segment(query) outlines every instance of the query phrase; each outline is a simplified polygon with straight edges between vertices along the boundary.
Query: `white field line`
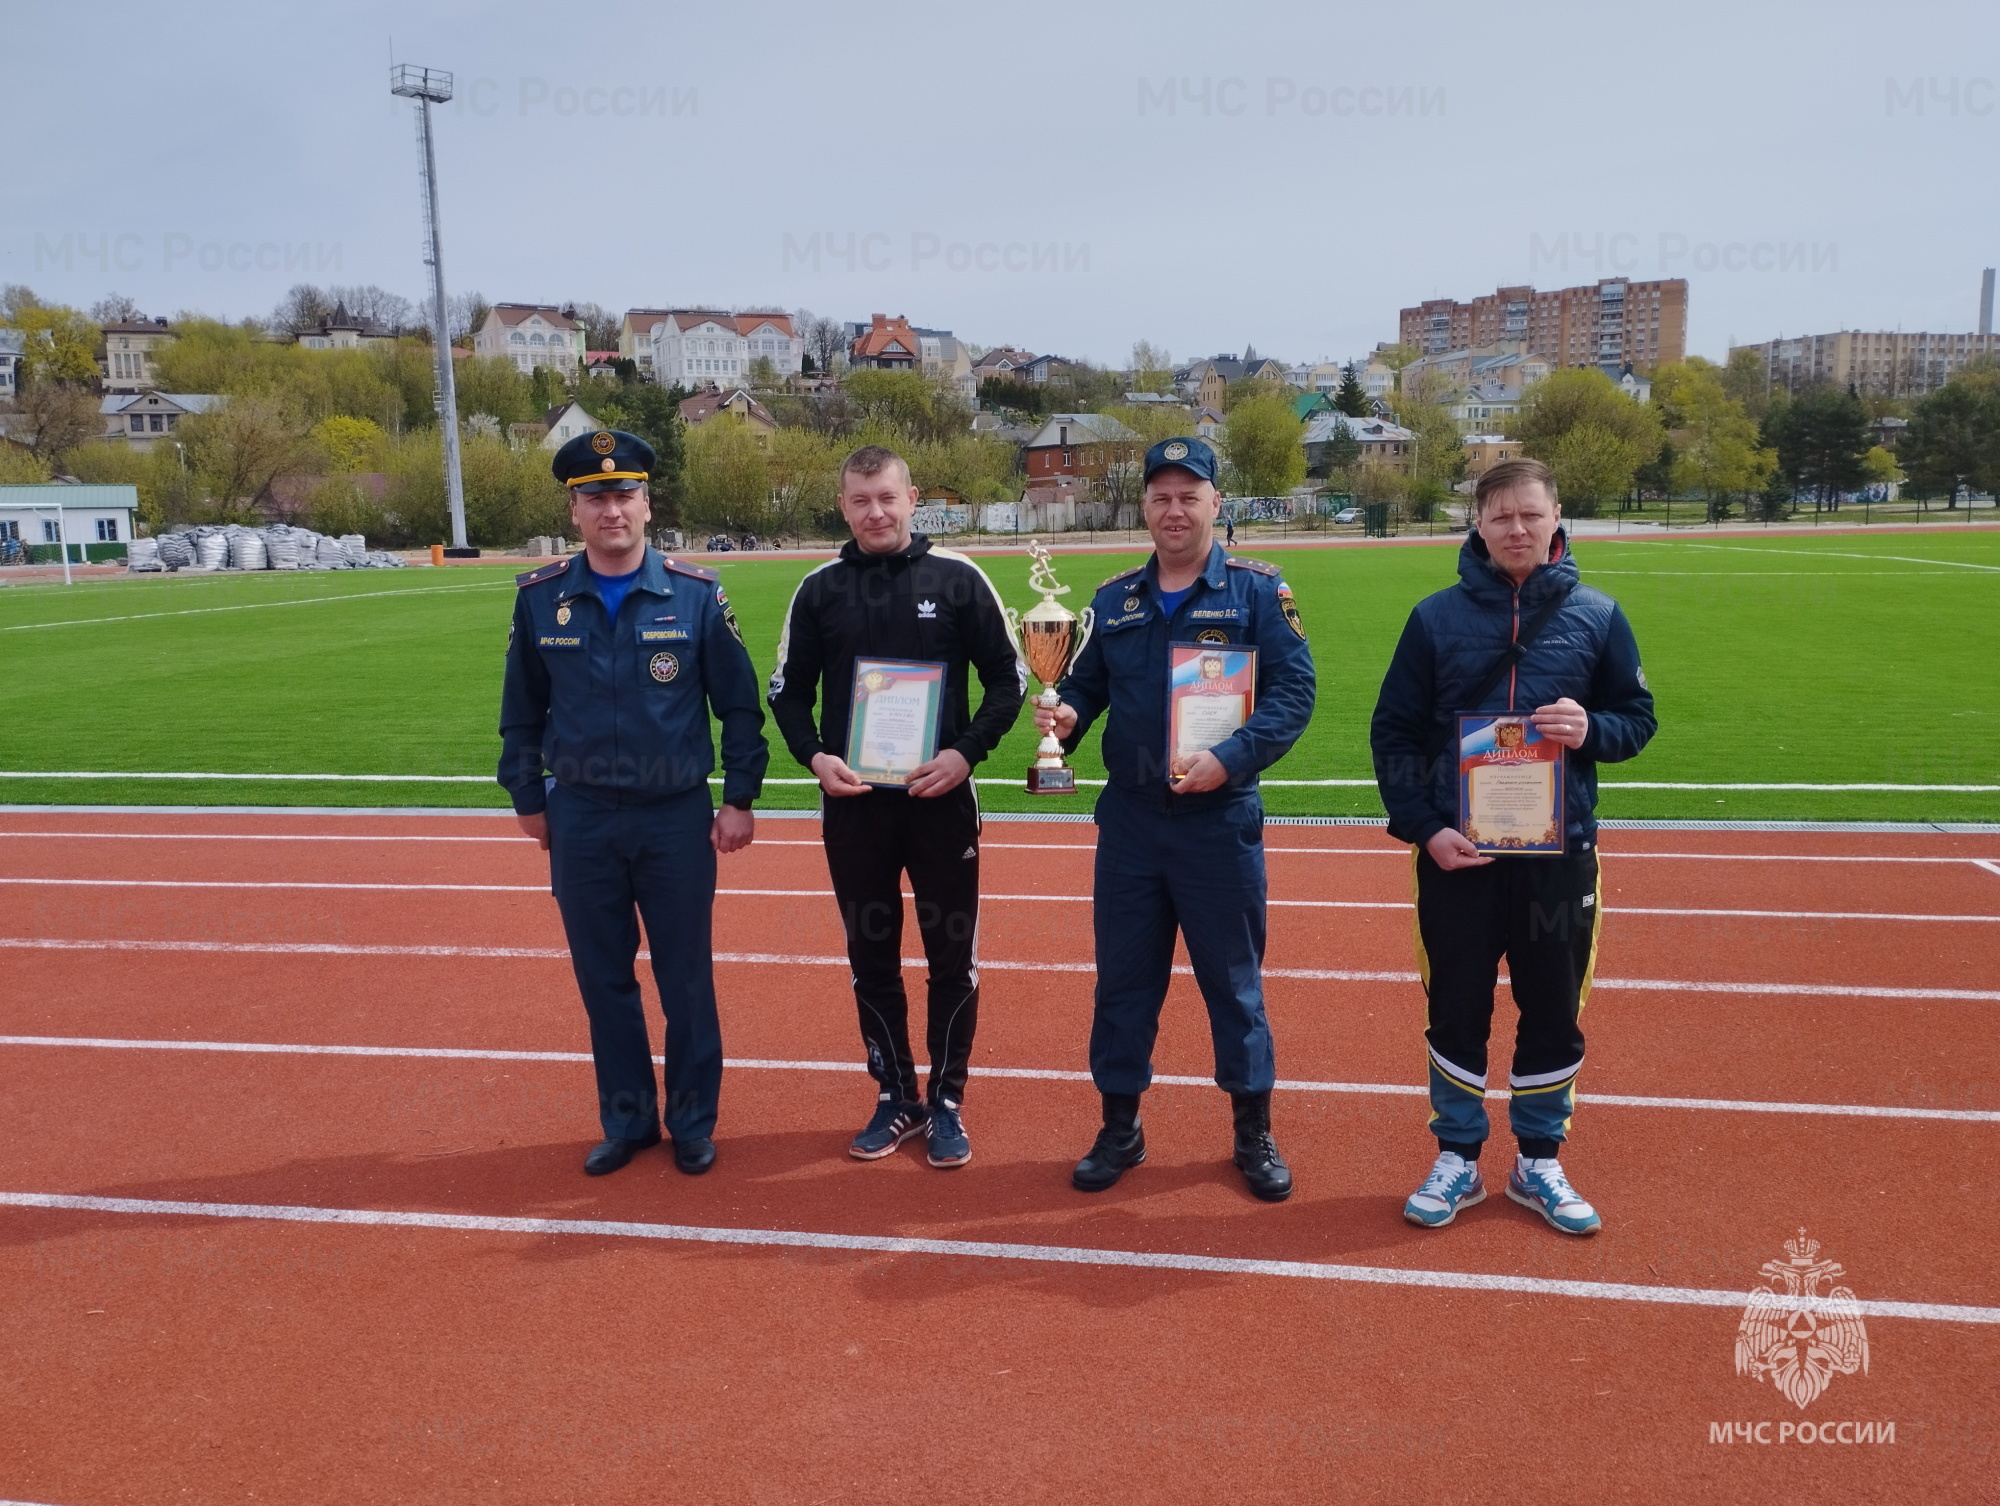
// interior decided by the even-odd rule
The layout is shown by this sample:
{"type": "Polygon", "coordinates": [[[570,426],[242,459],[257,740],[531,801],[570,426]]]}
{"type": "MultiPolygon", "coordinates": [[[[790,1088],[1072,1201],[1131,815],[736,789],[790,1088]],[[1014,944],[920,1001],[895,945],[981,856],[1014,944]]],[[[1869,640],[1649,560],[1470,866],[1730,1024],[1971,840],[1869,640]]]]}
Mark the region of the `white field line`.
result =
{"type": "MultiPolygon", "coordinates": [[[[132,1199],[25,1192],[0,1192],[0,1206],[158,1217],[190,1217],[487,1233],[627,1238],[683,1243],[1021,1261],[1047,1264],[1182,1271],[1464,1291],[1515,1292],[1555,1297],[1742,1309],[1744,1291],[1533,1277],[1512,1274],[1422,1270],[1081,1247],[599,1220],[533,1218],[427,1212],[132,1199]]],[[[1887,1300],[1861,1300],[1824,1303],[1826,1312],[1857,1312],[1866,1317],[2000,1325],[2000,1307],[1887,1300]]]]}
{"type": "MultiPolygon", "coordinates": [[[[1826,550],[1794,550],[1774,547],[1738,546],[1689,542],[1685,547],[1731,552],[1798,555],[1818,558],[1829,557],[1847,558],[1878,562],[1883,560],[1943,567],[1948,570],[1959,569],[2000,572],[2000,566],[1957,561],[1826,550]]],[[[1837,572],[1819,572],[1832,574],[1837,572]]]]}
{"type": "Polygon", "coordinates": [[[513,589],[512,580],[476,583],[452,587],[416,587],[383,591],[367,591],[296,598],[286,600],[128,614],[87,619],[69,619],[47,622],[16,624],[0,627],[0,632],[42,629],[260,609],[344,602],[371,598],[408,596],[484,590],[513,589]]]}
{"type": "MultiPolygon", "coordinates": [[[[482,835],[166,832],[22,830],[0,830],[0,839],[49,840],[123,840],[392,843],[505,843],[525,847],[528,839],[520,835],[482,835]]],[[[1683,852],[1611,849],[1609,855],[1615,863],[1631,859],[1824,863],[1975,864],[2000,874],[2000,862],[1954,856],[1936,856],[1683,852]]],[[[1266,854],[1390,857],[1408,862],[1408,847],[1302,847],[1265,845],[1266,854]]],[[[982,849],[1095,852],[1095,843],[1045,843],[989,841],[981,841],[982,849]]],[[[809,839],[759,839],[755,846],[798,846],[822,848],[821,841],[809,839]]]]}
{"type": "MultiPolygon", "coordinates": [[[[174,781],[428,783],[493,784],[491,775],[200,772],[196,771],[88,771],[0,770],[0,778],[66,780],[159,780],[174,781]]],[[[1979,793],[2000,792],[2000,784],[1922,784],[1871,782],[1812,783],[1796,782],[1748,783],[1741,782],[1599,781],[1602,789],[1846,792],[1942,792],[1979,793]]],[[[1376,787],[1374,779],[1269,779],[1260,782],[1273,788],[1376,787]]],[[[819,782],[809,778],[766,778],[764,784],[776,786],[811,786],[819,782]]],[[[1019,782],[1009,778],[976,778],[974,784],[1013,787],[1019,782]]],[[[1102,787],[1104,780],[1078,778],[1078,786],[1102,787]]],[[[718,776],[708,782],[721,784],[718,776]]]]}
{"type": "MultiPolygon", "coordinates": [[[[294,942],[248,942],[90,938],[0,937],[0,949],[261,955],[570,960],[566,948],[501,947],[294,942]]],[[[1742,995],[1952,1000],[2000,1003],[2000,990],[1984,990],[1772,982],[1595,978],[1594,989],[1742,995]]],[[[1263,976],[1297,981],[1418,983],[1415,972],[1265,967],[1263,976]]],[[[847,957],[772,953],[716,952],[712,960],[723,964],[850,967],[847,957]]],[[[980,960],[982,971],[1052,972],[1094,974],[1095,966],[1089,962],[980,960]]],[[[929,963],[920,957],[903,957],[904,967],[925,968],[929,963]]],[[[1175,965],[1172,972],[1192,977],[1192,968],[1175,965]]],[[[641,949],[636,958],[650,962],[650,951],[641,949]]]]}
{"type": "MultiPolygon", "coordinates": [[[[0,1047],[292,1055],[586,1064],[592,1061],[590,1053],[476,1048],[421,1047],[0,1035],[0,1047]]],[[[2000,1123],[2000,1110],[1982,1110],[1578,1093],[1578,1102],[1596,1105],[1806,1115],[2000,1123]]],[[[1426,1096],[1427,1087],[1418,1085],[1280,1079],[1275,1085],[1279,1091],[1350,1095],[1426,1096]]],[[[807,1072],[861,1073],[868,1070],[863,1062],[727,1058],[726,1069],[807,1072]]],[[[1091,1073],[1080,1070],[1015,1068],[980,1065],[973,1070],[980,1077],[1055,1082],[1090,1082],[1091,1073]]],[[[1213,1078],[1188,1075],[1155,1074],[1154,1085],[1213,1088],[1213,1078]]],[[[1512,1096],[1507,1090],[1488,1090],[1488,1100],[1504,1100],[1512,1096]]],[[[929,1064],[918,1061],[915,1069],[926,1072],[929,1064]]],[[[664,1065],[664,1057],[654,1056],[655,1065],[664,1065]]]]}
{"type": "MultiPolygon", "coordinates": [[[[548,894],[547,884],[518,885],[428,883],[377,883],[322,881],[228,881],[56,878],[0,876],[0,885],[198,890],[415,892],[548,894]]],[[[1607,905],[1605,913],[1662,917],[1845,920],[1920,923],[2000,923],[2000,915],[1678,908],[1607,905]]],[[[1271,899],[1266,902],[1273,907],[1409,911],[1414,906],[1408,901],[1366,901],[1271,899]]],[[[1090,895],[985,893],[979,896],[983,902],[1093,903],[1090,895]]],[[[832,890],[717,888],[716,896],[834,898],[832,890]]],[[[913,900],[916,896],[906,891],[902,897],[913,900]]]]}

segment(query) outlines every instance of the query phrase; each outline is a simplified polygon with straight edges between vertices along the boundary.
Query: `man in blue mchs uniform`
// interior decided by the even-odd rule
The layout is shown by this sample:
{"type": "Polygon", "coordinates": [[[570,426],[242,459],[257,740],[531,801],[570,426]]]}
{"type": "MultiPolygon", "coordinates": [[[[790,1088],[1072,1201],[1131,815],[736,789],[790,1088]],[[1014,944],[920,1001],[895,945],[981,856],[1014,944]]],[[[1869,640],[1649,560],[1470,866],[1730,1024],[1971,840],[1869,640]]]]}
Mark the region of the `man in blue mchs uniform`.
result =
{"type": "Polygon", "coordinates": [[[585,1160],[587,1174],[609,1174],[661,1139],[662,1112],[634,964],[642,918],[666,1020],[664,1121],[678,1169],[692,1175],[709,1170],[723,1058],[712,973],[711,922],[717,854],[740,850],[754,838],[752,808],[768,764],[760,686],[715,571],[665,558],[645,545],[653,449],[632,434],[600,429],[572,440],[555,454],[554,475],[570,489],[572,517],[586,552],[521,575],[506,658],[498,781],[509,791],[521,828],[550,852],[552,881],[589,1020],[604,1139],[585,1160]],[[723,803],[712,812],[707,783],[715,762],[707,715],[711,706],[722,725],[723,803]]]}
{"type": "Polygon", "coordinates": [[[1266,889],[1258,774],[1286,754],[1309,722],[1317,692],[1314,667],[1296,605],[1276,566],[1228,556],[1213,538],[1220,504],[1215,453],[1200,439],[1174,439],[1155,445],[1145,454],[1143,511],[1156,549],[1150,562],[1107,580],[1094,597],[1095,630],[1059,690],[1062,704],[1035,717],[1072,749],[1100,714],[1109,713],[1102,744],[1108,784],[1096,807],[1094,910],[1097,982],[1090,1052],[1092,1076],[1103,1097],[1104,1128],[1072,1177],[1082,1191],[1106,1190],[1146,1157],[1139,1100],[1152,1079],[1151,1056],[1179,929],[1208,1010],[1219,1085],[1232,1096],[1235,1126],[1234,1161],[1257,1198],[1279,1202],[1290,1195],[1293,1179],[1271,1136],[1270,1099],[1276,1069],[1262,991],[1266,889]],[[1167,745],[1169,643],[1237,644],[1258,649],[1254,706],[1243,726],[1215,746],[1170,769],[1167,745]]]}
{"type": "Polygon", "coordinates": [[[1477,1164],[1489,1127],[1484,1101],[1498,964],[1504,954],[1519,1018],[1509,1071],[1509,1120],[1520,1148],[1505,1192],[1564,1233],[1588,1237],[1601,1228],[1600,1215],[1570,1184],[1558,1156],[1567,1139],[1585,1044],[1579,1020],[1592,982],[1602,905],[1595,835],[1596,765],[1636,757],[1656,731],[1656,716],[1632,629],[1614,599],[1582,583],[1563,529],[1554,480],[1542,461],[1522,459],[1498,463],[1480,476],[1475,497],[1475,529],[1459,552],[1459,583],[1426,598],[1413,609],[1381,688],[1371,727],[1371,748],[1391,837],[1412,844],[1420,970],[1426,993],[1431,1120],[1439,1151],[1431,1172],[1405,1205],[1405,1218],[1421,1227],[1440,1228],[1487,1195],[1477,1164]],[[1460,830],[1456,713],[1527,710],[1539,733],[1568,748],[1563,803],[1563,853],[1484,855],[1460,830]]]}

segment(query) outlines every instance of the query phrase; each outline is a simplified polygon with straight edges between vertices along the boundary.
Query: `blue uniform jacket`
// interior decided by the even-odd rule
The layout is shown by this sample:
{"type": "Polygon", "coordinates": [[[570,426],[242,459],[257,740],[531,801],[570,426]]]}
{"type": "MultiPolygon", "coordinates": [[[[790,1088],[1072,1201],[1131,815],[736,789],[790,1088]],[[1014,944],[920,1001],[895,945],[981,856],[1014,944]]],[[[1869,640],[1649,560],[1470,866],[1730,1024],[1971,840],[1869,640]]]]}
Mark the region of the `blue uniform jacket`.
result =
{"type": "Polygon", "coordinates": [[[1589,730],[1583,746],[1568,753],[1565,795],[1566,836],[1571,846],[1595,840],[1596,765],[1633,758],[1646,746],[1658,725],[1632,630],[1615,599],[1582,583],[1564,531],[1558,530],[1549,557],[1518,587],[1491,562],[1483,538],[1471,533],[1459,553],[1459,583],[1422,600],[1411,613],[1383,683],[1371,724],[1371,745],[1378,787],[1389,816],[1389,834],[1419,846],[1438,831],[1458,824],[1457,763],[1450,746],[1457,712],[1537,708],[1568,696],[1589,712],[1589,730]],[[1552,592],[1566,591],[1568,597],[1513,669],[1501,679],[1482,707],[1463,704],[1552,592]]]}
{"type": "Polygon", "coordinates": [[[1076,728],[1064,747],[1072,752],[1099,714],[1110,712],[1101,749],[1111,785],[1181,810],[1221,804],[1255,790],[1259,774],[1287,753],[1309,723],[1316,699],[1316,669],[1288,589],[1275,565],[1229,556],[1219,544],[1212,547],[1206,568],[1170,619],[1160,610],[1156,558],[1106,581],[1093,597],[1094,630],[1058,694],[1079,713],[1076,728]],[[1217,790],[1186,796],[1172,795],[1166,780],[1168,643],[1198,641],[1253,645],[1259,650],[1255,706],[1244,726],[1212,750],[1229,772],[1229,782],[1217,790]]]}
{"type": "Polygon", "coordinates": [[[497,776],[520,815],[539,813],[546,805],[545,771],[578,793],[607,805],[656,802],[705,783],[715,764],[708,711],[722,721],[723,802],[745,806],[759,795],[768,759],[759,681],[714,571],[666,558],[650,548],[614,619],[609,617],[583,553],[517,577],[518,591],[508,644],[500,723],[502,749],[497,776]]]}

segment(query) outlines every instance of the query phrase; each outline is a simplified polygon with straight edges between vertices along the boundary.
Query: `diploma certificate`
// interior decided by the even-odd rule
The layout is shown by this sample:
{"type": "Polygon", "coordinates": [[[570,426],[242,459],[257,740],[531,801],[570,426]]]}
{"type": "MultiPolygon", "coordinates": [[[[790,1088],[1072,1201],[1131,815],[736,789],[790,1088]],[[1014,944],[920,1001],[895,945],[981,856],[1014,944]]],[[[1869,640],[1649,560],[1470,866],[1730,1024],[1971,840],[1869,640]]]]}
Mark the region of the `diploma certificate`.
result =
{"type": "Polygon", "coordinates": [[[1459,830],[1480,852],[1522,855],[1561,855],[1565,849],[1564,797],[1566,778],[1566,747],[1535,729],[1530,712],[1458,714],[1459,830]]]}
{"type": "Polygon", "coordinates": [[[1245,724],[1254,708],[1258,653],[1255,647],[1227,644],[1173,643],[1169,644],[1169,776],[1172,781],[1185,776],[1193,756],[1224,742],[1245,724]]]}
{"type": "Polygon", "coordinates": [[[860,780],[871,785],[906,787],[914,769],[935,757],[946,666],[942,663],[856,658],[845,762],[860,780]]]}

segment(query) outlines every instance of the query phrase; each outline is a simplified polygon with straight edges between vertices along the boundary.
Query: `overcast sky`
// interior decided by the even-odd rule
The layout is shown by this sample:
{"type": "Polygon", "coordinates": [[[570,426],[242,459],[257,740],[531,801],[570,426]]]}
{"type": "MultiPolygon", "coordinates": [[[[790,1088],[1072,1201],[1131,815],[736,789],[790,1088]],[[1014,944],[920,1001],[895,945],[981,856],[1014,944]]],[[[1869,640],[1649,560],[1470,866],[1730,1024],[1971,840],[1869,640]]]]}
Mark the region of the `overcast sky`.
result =
{"type": "Polygon", "coordinates": [[[0,153],[0,278],[82,306],[116,288],[153,313],[265,314],[293,281],[377,283],[415,298],[423,288],[416,143],[408,105],[387,93],[391,58],[453,71],[459,96],[436,116],[447,287],[500,301],[803,306],[844,319],[896,313],[972,340],[1121,363],[1141,337],[1185,359],[1244,347],[1288,359],[1345,358],[1395,336],[1400,306],[1522,282],[1555,288],[1615,274],[1690,279],[1690,350],[1720,360],[1729,342],[1846,328],[1973,329],[1981,268],[2000,260],[2000,7],[1987,0],[1515,4],[1020,3],[508,4],[95,3],[91,0],[10,0],[5,9],[9,140],[0,153]]]}

